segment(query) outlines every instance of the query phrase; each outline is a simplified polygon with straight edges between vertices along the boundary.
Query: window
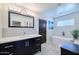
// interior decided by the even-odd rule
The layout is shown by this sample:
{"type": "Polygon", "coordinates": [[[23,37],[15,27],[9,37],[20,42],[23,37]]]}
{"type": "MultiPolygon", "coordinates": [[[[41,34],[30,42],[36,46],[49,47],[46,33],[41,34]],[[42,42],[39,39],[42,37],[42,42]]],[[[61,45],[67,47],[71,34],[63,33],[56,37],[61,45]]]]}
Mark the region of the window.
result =
{"type": "Polygon", "coordinates": [[[57,26],[66,26],[75,25],[75,20],[74,19],[71,19],[67,20],[62,20],[57,22],[57,26]]]}

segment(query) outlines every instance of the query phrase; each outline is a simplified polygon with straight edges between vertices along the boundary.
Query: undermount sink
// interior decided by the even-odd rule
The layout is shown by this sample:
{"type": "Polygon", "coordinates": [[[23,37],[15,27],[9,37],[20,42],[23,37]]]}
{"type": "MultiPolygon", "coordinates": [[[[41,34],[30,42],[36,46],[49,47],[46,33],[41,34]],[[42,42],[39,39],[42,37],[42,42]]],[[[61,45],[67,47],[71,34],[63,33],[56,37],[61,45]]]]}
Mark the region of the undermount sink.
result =
{"type": "Polygon", "coordinates": [[[20,37],[21,38],[30,36],[28,35],[23,35],[18,37],[20,37]]]}

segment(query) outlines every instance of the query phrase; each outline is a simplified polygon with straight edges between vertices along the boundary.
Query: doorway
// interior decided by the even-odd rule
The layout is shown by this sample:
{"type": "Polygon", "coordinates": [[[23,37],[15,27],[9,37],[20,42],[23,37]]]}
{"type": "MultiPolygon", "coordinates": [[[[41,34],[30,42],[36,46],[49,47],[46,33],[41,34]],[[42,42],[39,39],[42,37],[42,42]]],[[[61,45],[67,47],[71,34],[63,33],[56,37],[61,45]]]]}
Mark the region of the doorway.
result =
{"type": "Polygon", "coordinates": [[[39,33],[41,36],[42,34],[41,43],[45,43],[46,41],[46,31],[47,25],[47,21],[42,19],[39,19],[39,33]]]}

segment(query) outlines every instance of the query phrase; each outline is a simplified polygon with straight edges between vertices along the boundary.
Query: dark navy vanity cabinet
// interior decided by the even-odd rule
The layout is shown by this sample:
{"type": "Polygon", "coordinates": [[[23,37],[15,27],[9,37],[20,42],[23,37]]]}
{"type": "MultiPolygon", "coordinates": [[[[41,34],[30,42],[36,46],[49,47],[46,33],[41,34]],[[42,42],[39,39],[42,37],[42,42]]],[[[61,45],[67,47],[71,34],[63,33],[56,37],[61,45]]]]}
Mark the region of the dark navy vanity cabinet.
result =
{"type": "Polygon", "coordinates": [[[34,54],[39,51],[41,51],[41,42],[40,37],[34,37],[36,38],[26,39],[18,41],[15,41],[13,42],[0,44],[0,55],[30,55],[34,54]]]}
{"type": "Polygon", "coordinates": [[[8,43],[0,44],[0,55],[6,55],[13,54],[14,50],[14,43],[12,42],[10,43],[8,43]]]}
{"type": "Polygon", "coordinates": [[[63,45],[61,45],[60,49],[61,47],[61,55],[79,55],[79,45],[77,45],[71,42],[64,42],[63,45]]]}

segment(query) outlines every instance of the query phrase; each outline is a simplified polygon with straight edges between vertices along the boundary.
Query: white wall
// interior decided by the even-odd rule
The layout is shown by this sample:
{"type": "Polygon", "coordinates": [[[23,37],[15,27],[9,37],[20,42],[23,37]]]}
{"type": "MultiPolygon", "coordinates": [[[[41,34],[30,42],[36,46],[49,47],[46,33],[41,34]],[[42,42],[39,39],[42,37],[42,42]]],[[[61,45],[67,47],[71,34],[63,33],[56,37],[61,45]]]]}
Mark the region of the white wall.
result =
{"type": "MultiPolygon", "coordinates": [[[[47,39],[48,43],[50,43],[52,39],[53,33],[53,29],[49,29],[48,26],[49,28],[48,23],[47,21],[47,39]]],[[[53,22],[53,18],[51,17],[46,20],[53,22]]]]}
{"type": "Polygon", "coordinates": [[[2,17],[3,15],[2,24],[2,35],[3,37],[7,37],[19,35],[23,35],[25,31],[27,35],[28,34],[38,34],[38,17],[36,13],[31,11],[32,10],[29,10],[23,7],[16,4],[3,4],[3,11],[2,15],[3,13],[2,17]],[[8,27],[8,6],[13,7],[16,9],[18,8],[21,9],[21,13],[26,14],[27,14],[31,15],[35,17],[35,19],[34,23],[35,21],[34,26],[35,24],[34,28],[12,28],[8,27]]]}
{"type": "Polygon", "coordinates": [[[53,35],[59,36],[63,36],[62,35],[63,30],[65,32],[65,36],[68,37],[72,37],[71,32],[72,31],[77,28],[78,30],[79,28],[79,12],[77,11],[78,12],[71,13],[63,16],[57,17],[54,19],[54,26],[55,24],[54,28],[53,35]],[[71,19],[75,19],[75,25],[70,26],[58,27],[57,25],[57,21],[64,20],[68,19],[66,20],[71,19]]]}
{"type": "Polygon", "coordinates": [[[2,14],[2,4],[0,4],[0,40],[2,37],[2,25],[1,21],[2,17],[1,12],[2,14]]]}

